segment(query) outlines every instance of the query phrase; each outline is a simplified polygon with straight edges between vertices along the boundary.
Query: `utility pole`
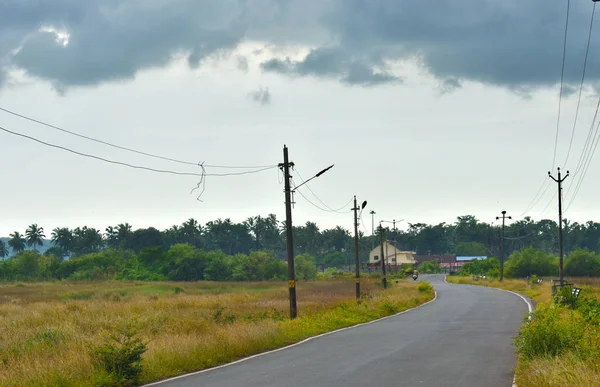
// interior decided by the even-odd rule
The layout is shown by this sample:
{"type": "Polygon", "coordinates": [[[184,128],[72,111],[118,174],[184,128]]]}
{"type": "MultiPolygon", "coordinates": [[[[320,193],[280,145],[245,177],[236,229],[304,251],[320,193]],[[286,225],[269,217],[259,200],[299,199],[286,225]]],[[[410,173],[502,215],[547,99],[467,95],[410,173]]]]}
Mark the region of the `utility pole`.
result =
{"type": "Polygon", "coordinates": [[[396,266],[397,264],[397,250],[396,246],[397,240],[396,225],[395,227],[396,222],[394,218],[393,222],[394,236],[394,262],[396,266]]]}
{"type": "Polygon", "coordinates": [[[386,267],[384,252],[384,230],[381,224],[380,225],[380,231],[381,247],[380,245],[382,261],[381,259],[382,265],[382,281],[384,289],[388,288],[387,287],[386,271],[386,267]]]}
{"type": "Polygon", "coordinates": [[[284,174],[285,186],[284,190],[285,194],[286,216],[286,238],[287,244],[288,266],[289,301],[290,303],[290,318],[293,319],[297,317],[297,307],[296,296],[295,277],[294,254],[293,232],[292,221],[292,193],[303,185],[314,179],[319,177],[332,168],[333,168],[334,164],[324,169],[309,179],[296,186],[292,190],[290,183],[292,177],[289,170],[295,166],[294,162],[289,162],[288,149],[286,145],[284,145],[283,154],[284,158],[284,162],[278,164],[278,167],[283,170],[284,174]]]}
{"type": "Polygon", "coordinates": [[[356,284],[355,288],[356,294],[356,298],[360,300],[360,280],[359,257],[359,250],[358,227],[358,210],[362,210],[368,204],[364,200],[360,209],[357,204],[356,196],[354,196],[354,206],[352,209],[354,212],[354,230],[355,234],[354,238],[355,250],[355,270],[356,284]]]}
{"type": "Polygon", "coordinates": [[[370,211],[371,216],[372,214],[372,237],[374,234],[374,216],[376,213],[373,209],[372,211],[370,211]]]}
{"type": "MultiPolygon", "coordinates": [[[[502,226],[501,247],[501,251],[500,256],[501,254],[500,263],[500,281],[503,281],[504,258],[504,249],[505,229],[505,220],[506,218],[511,219],[513,218],[510,216],[506,217],[506,211],[502,211],[502,226]]],[[[500,217],[496,217],[496,220],[500,219],[500,217]]]]}
{"type": "Polygon", "coordinates": [[[563,241],[562,213],[562,183],[569,175],[569,171],[567,171],[566,175],[561,178],[561,172],[559,167],[558,170],[558,177],[557,179],[553,177],[550,171],[548,172],[548,176],[558,183],[558,201],[559,223],[559,278],[561,289],[564,285],[563,264],[563,253],[564,255],[563,246],[564,246],[563,241]]]}
{"type": "Polygon", "coordinates": [[[293,319],[297,317],[296,289],[295,284],[294,250],[292,220],[292,206],[290,180],[290,167],[294,167],[294,163],[289,163],[288,152],[288,148],[284,145],[283,153],[284,159],[283,164],[279,164],[279,168],[283,168],[285,184],[286,225],[286,238],[287,244],[288,266],[289,301],[290,303],[290,318],[293,319]]]}

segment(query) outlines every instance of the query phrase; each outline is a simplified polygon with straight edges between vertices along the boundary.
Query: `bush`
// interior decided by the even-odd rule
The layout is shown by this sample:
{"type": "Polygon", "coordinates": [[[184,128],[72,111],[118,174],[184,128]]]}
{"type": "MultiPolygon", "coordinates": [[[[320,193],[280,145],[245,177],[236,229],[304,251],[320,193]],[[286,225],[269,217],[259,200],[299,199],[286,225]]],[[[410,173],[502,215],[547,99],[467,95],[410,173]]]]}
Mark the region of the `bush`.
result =
{"type": "Polygon", "coordinates": [[[543,276],[550,276],[558,274],[558,259],[556,256],[537,250],[531,247],[519,251],[513,252],[506,263],[505,268],[505,273],[508,277],[517,278],[523,278],[535,274],[543,276]]]}
{"type": "Polygon", "coordinates": [[[105,386],[133,386],[138,384],[138,380],[143,368],[141,363],[143,354],[147,349],[146,344],[139,338],[135,337],[137,334],[137,330],[132,323],[127,322],[119,326],[115,326],[114,331],[106,333],[106,343],[92,348],[92,358],[97,371],[97,384],[105,386]]]}
{"type": "Polygon", "coordinates": [[[519,354],[530,360],[535,357],[554,357],[565,353],[570,350],[575,350],[583,338],[585,330],[585,324],[579,321],[578,314],[556,305],[546,303],[538,305],[531,321],[522,326],[515,341],[519,354]]]}
{"type": "Polygon", "coordinates": [[[417,289],[421,292],[429,292],[433,291],[433,288],[429,282],[425,281],[422,282],[418,284],[417,289]]]}

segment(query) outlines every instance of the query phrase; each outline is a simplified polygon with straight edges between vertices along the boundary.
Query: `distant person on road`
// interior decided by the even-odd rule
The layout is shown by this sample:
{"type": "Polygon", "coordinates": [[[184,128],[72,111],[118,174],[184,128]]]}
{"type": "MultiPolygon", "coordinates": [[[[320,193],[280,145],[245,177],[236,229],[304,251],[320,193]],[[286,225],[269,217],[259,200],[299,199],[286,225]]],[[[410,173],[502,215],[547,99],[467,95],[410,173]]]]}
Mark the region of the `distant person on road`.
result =
{"type": "Polygon", "coordinates": [[[418,276],[418,271],[416,268],[413,272],[414,277],[415,276],[418,276]]]}

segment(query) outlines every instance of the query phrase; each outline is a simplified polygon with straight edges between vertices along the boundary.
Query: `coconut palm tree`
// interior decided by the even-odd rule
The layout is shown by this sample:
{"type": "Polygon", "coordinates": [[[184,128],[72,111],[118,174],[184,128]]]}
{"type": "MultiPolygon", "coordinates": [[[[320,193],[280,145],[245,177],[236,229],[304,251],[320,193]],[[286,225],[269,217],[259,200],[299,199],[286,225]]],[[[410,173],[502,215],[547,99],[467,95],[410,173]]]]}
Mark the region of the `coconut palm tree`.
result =
{"type": "Polygon", "coordinates": [[[53,229],[51,236],[51,242],[56,246],[60,247],[66,255],[70,255],[72,251],[73,245],[73,234],[70,229],[65,227],[66,228],[57,228],[53,229]]]}
{"type": "Polygon", "coordinates": [[[26,242],[28,246],[32,247],[36,252],[38,246],[43,246],[43,238],[45,238],[44,229],[36,224],[32,224],[27,228],[26,233],[26,242]]]}
{"type": "Polygon", "coordinates": [[[9,249],[7,245],[4,241],[0,240],[0,258],[3,258],[9,255],[9,249]]]}
{"type": "Polygon", "coordinates": [[[22,234],[21,234],[17,231],[9,235],[11,238],[8,242],[9,247],[10,247],[15,254],[17,254],[25,250],[26,244],[26,240],[22,234]]]}

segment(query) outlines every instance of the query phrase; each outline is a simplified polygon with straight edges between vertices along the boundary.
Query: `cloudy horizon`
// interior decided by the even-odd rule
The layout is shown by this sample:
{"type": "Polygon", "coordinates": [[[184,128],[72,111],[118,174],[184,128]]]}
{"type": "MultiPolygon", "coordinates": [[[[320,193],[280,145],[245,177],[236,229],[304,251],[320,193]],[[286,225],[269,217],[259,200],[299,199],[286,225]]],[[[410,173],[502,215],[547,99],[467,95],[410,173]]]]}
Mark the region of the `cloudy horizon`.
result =
{"type": "MultiPolygon", "coordinates": [[[[575,173],[597,107],[600,76],[599,34],[593,30],[576,128],[570,147],[593,2],[572,2],[570,12],[559,135],[554,156],[567,2],[443,1],[434,7],[423,1],[177,0],[80,2],[71,0],[41,2],[10,0],[0,3],[0,107],[79,134],[137,150],[195,164],[273,168],[249,175],[213,176],[252,169],[207,167],[204,191],[194,189],[201,179],[197,176],[175,176],[111,164],[69,153],[0,130],[0,162],[3,168],[0,196],[0,237],[35,223],[46,228],[88,226],[102,229],[125,221],[137,228],[153,226],[162,230],[193,217],[202,223],[219,218],[241,222],[250,216],[274,213],[283,221],[285,214],[283,188],[277,167],[285,143],[298,170],[293,173],[296,184],[334,163],[335,167],[310,183],[311,190],[300,188],[300,192],[319,207],[340,208],[354,196],[369,201],[363,217],[365,231],[371,232],[371,209],[376,211],[375,220],[402,220],[401,229],[408,223],[453,223],[457,216],[470,214],[489,224],[505,209],[516,220],[524,217],[557,219],[556,185],[546,173],[559,167],[572,172],[565,182],[565,218],[577,222],[600,221],[600,212],[594,204],[599,188],[597,158],[591,158],[588,171],[575,173]],[[585,175],[573,201],[576,184],[585,175]],[[537,192],[543,193],[530,209],[537,192]]],[[[150,168],[200,174],[203,168],[128,152],[68,134],[0,111],[0,127],[98,157],[150,168]]],[[[352,214],[323,211],[295,194],[294,225],[314,221],[322,228],[341,226],[352,229],[352,214]]]]}

